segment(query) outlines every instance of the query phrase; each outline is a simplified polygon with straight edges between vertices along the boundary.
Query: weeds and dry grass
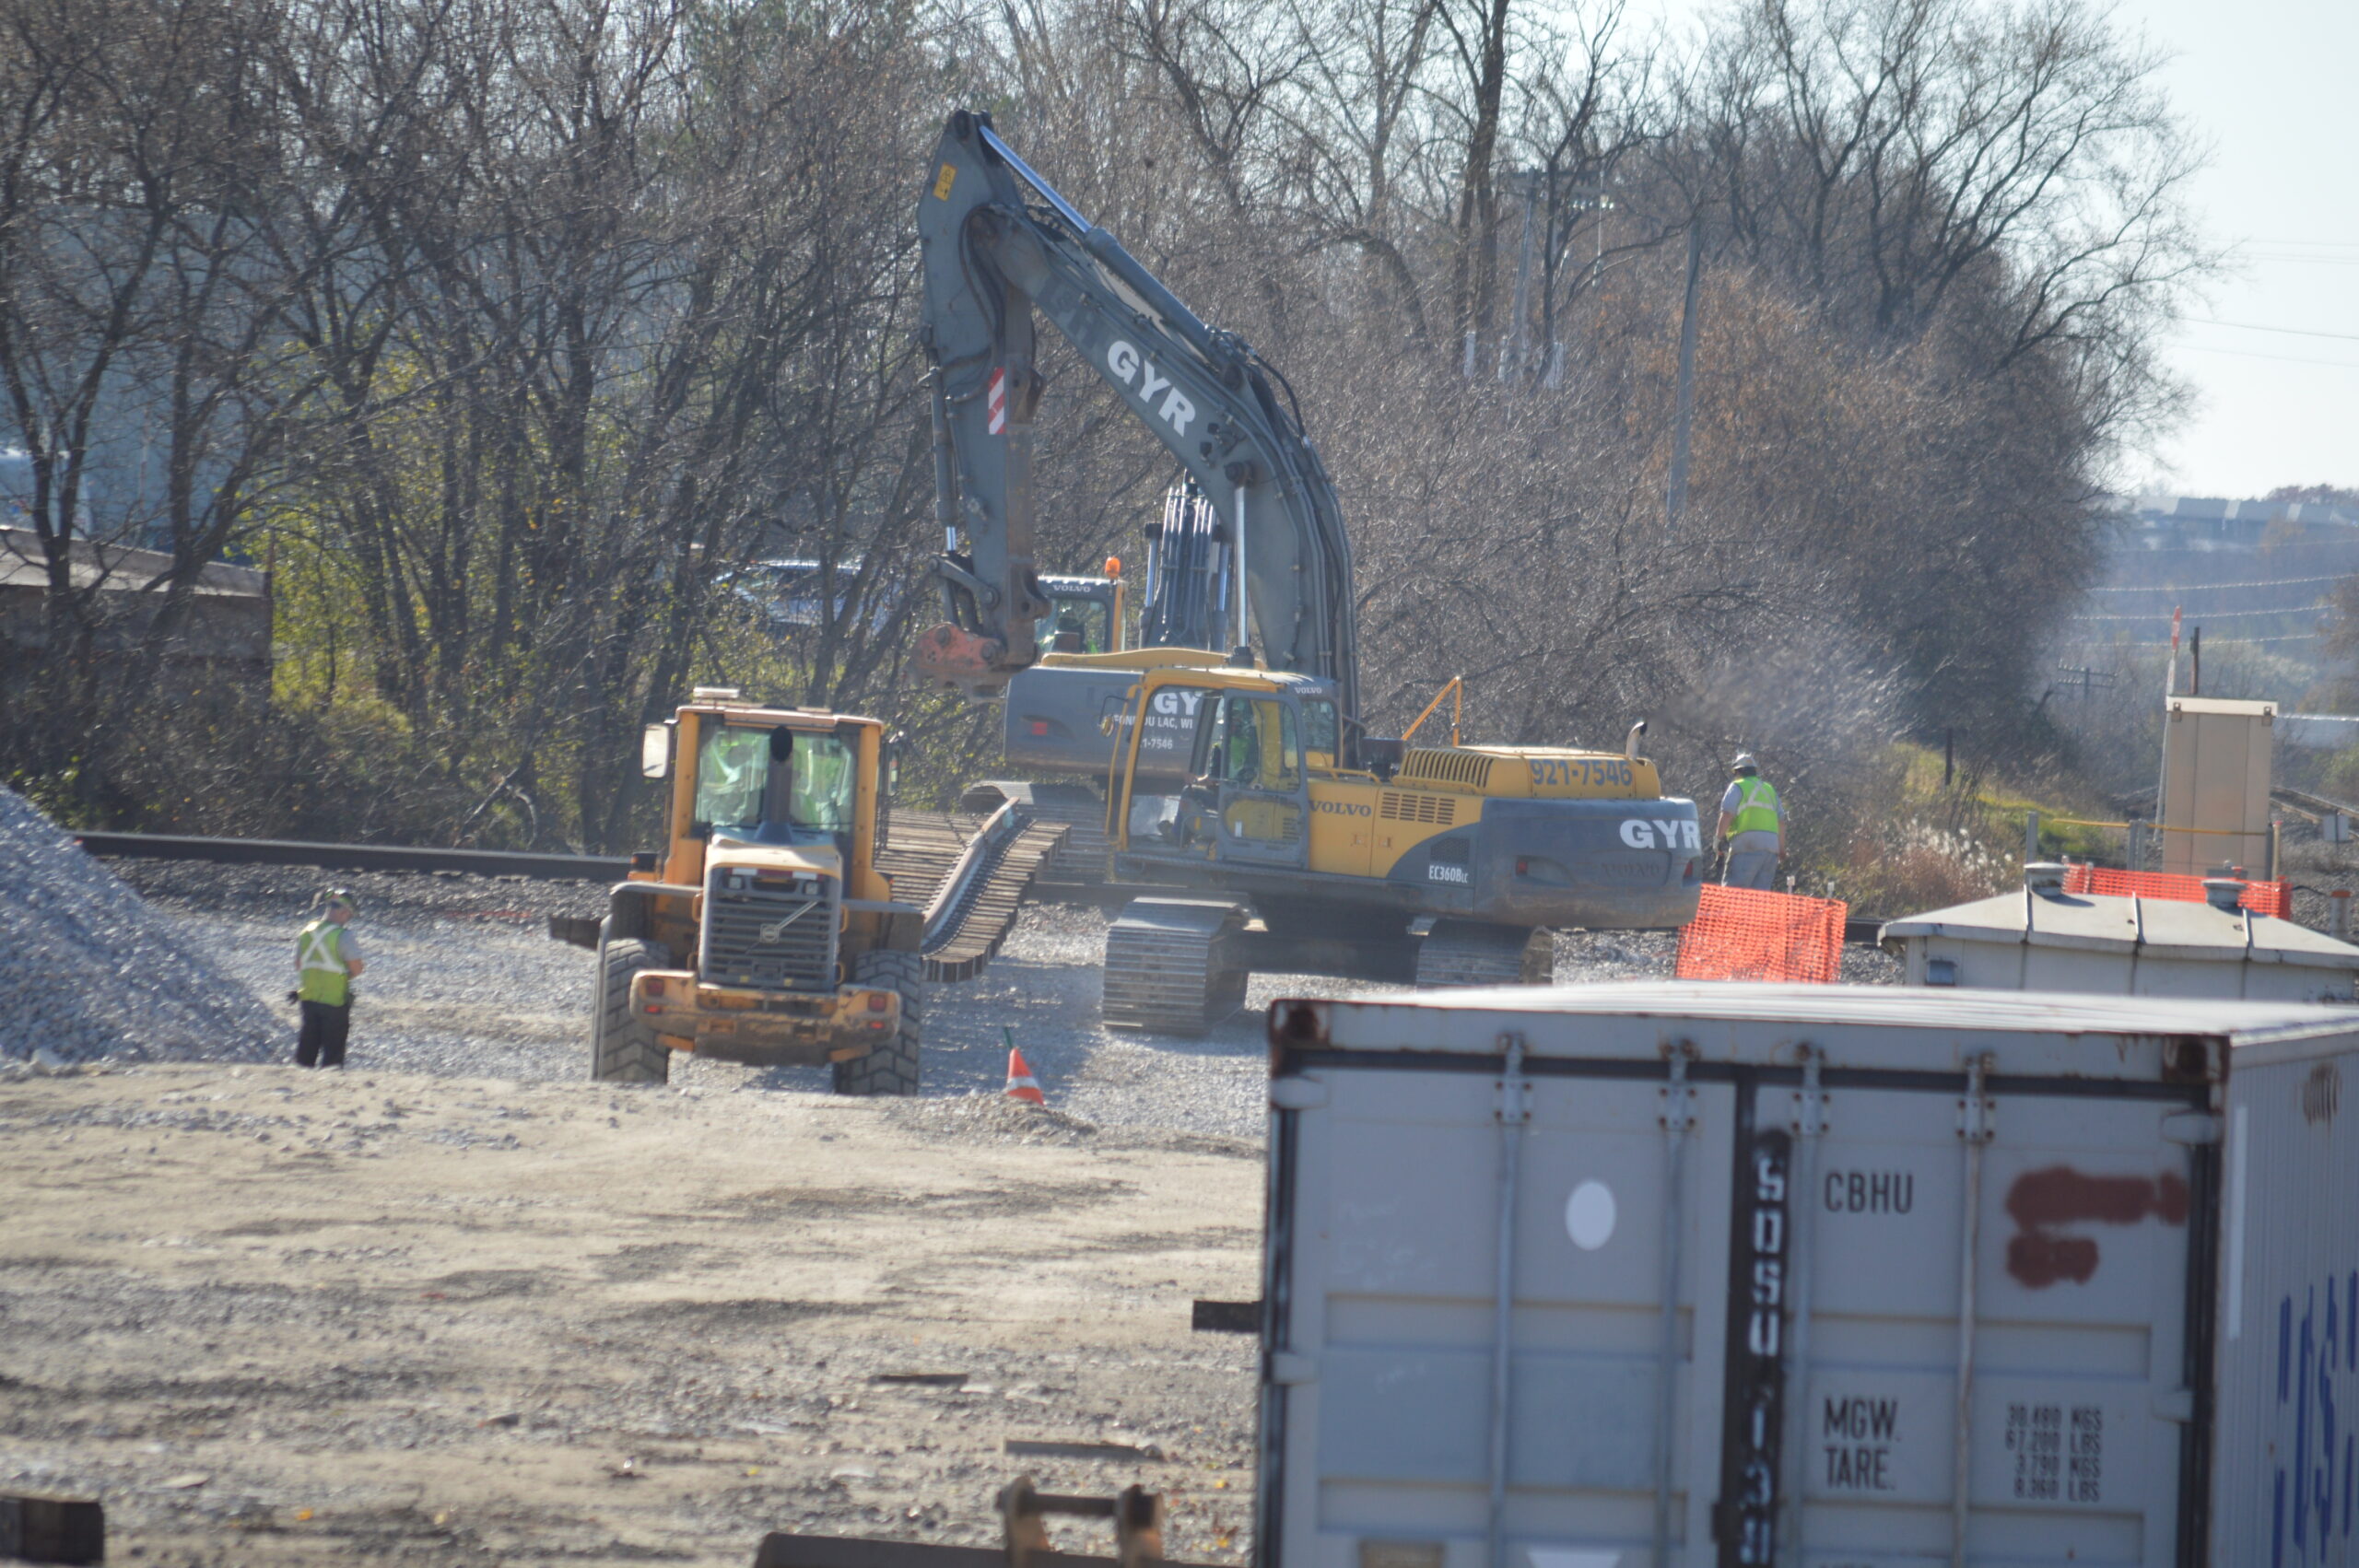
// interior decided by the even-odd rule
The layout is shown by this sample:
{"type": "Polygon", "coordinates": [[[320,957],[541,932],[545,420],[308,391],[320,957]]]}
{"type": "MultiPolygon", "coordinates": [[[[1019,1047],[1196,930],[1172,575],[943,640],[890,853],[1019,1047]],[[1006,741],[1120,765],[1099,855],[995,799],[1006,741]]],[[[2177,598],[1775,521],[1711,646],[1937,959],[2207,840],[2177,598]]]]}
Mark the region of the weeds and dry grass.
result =
{"type": "Polygon", "coordinates": [[[1831,880],[1836,893],[1859,911],[1887,916],[1913,913],[1974,900],[1995,893],[2013,868],[2007,858],[1964,828],[1948,828],[1919,818],[1869,828],[1855,836],[1848,860],[1831,880]]]}
{"type": "Polygon", "coordinates": [[[1944,781],[1942,755],[1934,749],[1901,743],[1887,751],[1881,789],[1872,797],[1850,802],[1850,831],[1830,843],[1825,834],[1802,849],[1824,890],[1862,912],[1888,917],[1919,912],[1987,896],[2021,877],[2026,813],[2040,813],[2039,858],[2119,863],[2124,836],[2118,828],[2088,825],[2111,819],[2113,812],[2087,799],[2085,789],[2068,779],[2004,779],[1962,771],[1944,781]]]}

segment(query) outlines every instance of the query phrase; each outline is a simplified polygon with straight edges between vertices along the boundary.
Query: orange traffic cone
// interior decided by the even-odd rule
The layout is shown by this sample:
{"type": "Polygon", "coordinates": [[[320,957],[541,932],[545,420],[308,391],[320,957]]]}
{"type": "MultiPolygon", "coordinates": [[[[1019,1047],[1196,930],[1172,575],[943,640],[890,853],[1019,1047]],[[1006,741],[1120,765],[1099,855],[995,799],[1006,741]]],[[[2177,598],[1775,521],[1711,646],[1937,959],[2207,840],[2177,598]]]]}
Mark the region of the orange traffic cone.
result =
{"type": "Polygon", "coordinates": [[[1010,1046],[1005,1093],[1006,1097],[1045,1108],[1045,1096],[1020,1050],[1014,1046],[1011,1030],[1006,1035],[1010,1046]]]}

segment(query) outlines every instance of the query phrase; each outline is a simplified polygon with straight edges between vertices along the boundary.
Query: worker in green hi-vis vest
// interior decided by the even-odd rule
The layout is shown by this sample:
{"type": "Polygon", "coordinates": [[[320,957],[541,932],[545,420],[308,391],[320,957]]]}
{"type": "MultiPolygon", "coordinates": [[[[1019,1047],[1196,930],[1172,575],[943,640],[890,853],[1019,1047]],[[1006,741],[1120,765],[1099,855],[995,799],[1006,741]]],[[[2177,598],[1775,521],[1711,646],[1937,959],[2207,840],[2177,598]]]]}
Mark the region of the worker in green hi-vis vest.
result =
{"type": "Polygon", "coordinates": [[[1728,856],[1724,883],[1731,887],[1773,890],[1787,821],[1785,810],[1773,785],[1760,778],[1756,760],[1751,753],[1738,753],[1731,766],[1735,776],[1720,801],[1717,836],[1727,843],[1728,856]]]}
{"type": "Polygon", "coordinates": [[[295,994],[301,1014],[296,1057],[298,1066],[343,1067],[348,1037],[352,981],[366,969],[357,942],[346,927],[357,908],[354,895],[339,888],[330,895],[324,914],[303,928],[298,938],[299,987],[295,994]]]}

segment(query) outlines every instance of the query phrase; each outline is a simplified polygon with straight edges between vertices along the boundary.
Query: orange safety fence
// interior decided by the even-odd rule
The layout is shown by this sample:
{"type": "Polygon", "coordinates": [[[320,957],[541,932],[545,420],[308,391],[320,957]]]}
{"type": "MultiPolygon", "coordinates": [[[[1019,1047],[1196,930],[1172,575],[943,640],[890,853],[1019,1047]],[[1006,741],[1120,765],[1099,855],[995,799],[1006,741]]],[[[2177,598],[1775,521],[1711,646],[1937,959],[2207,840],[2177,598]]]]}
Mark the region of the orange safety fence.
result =
{"type": "Polygon", "coordinates": [[[1696,919],[1681,930],[1675,973],[1679,978],[1832,983],[1837,979],[1848,907],[1844,902],[1707,883],[1704,887],[1696,919]]]}
{"type": "MultiPolygon", "coordinates": [[[[2205,901],[2204,878],[2189,874],[2151,872],[2075,864],[2066,872],[2065,892],[2198,903],[2205,901]]],[[[2291,918],[2291,883],[2286,881],[2257,881],[2237,878],[2246,883],[2239,904],[2254,913],[2283,919],[2291,918]]]]}

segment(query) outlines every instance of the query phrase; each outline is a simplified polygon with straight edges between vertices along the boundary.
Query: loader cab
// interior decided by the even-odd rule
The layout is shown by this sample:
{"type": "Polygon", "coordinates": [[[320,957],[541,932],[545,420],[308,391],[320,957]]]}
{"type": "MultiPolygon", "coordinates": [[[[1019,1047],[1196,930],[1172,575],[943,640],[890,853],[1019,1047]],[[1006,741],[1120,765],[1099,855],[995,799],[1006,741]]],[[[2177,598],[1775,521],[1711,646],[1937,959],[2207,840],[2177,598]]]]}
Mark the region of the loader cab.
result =
{"type": "Polygon", "coordinates": [[[848,839],[858,805],[857,740],[834,732],[802,730],[789,726],[725,720],[700,727],[690,829],[698,837],[773,845],[834,845],[849,856],[848,839]]]}
{"type": "Polygon", "coordinates": [[[877,720],[813,710],[757,708],[732,698],[706,698],[680,708],[670,724],[651,728],[642,758],[649,777],[672,776],[665,848],[658,865],[633,872],[634,878],[686,886],[700,884],[715,847],[834,850],[850,896],[886,898],[885,883],[874,868],[874,849],[882,821],[880,790],[885,751],[884,727],[877,720]]]}

